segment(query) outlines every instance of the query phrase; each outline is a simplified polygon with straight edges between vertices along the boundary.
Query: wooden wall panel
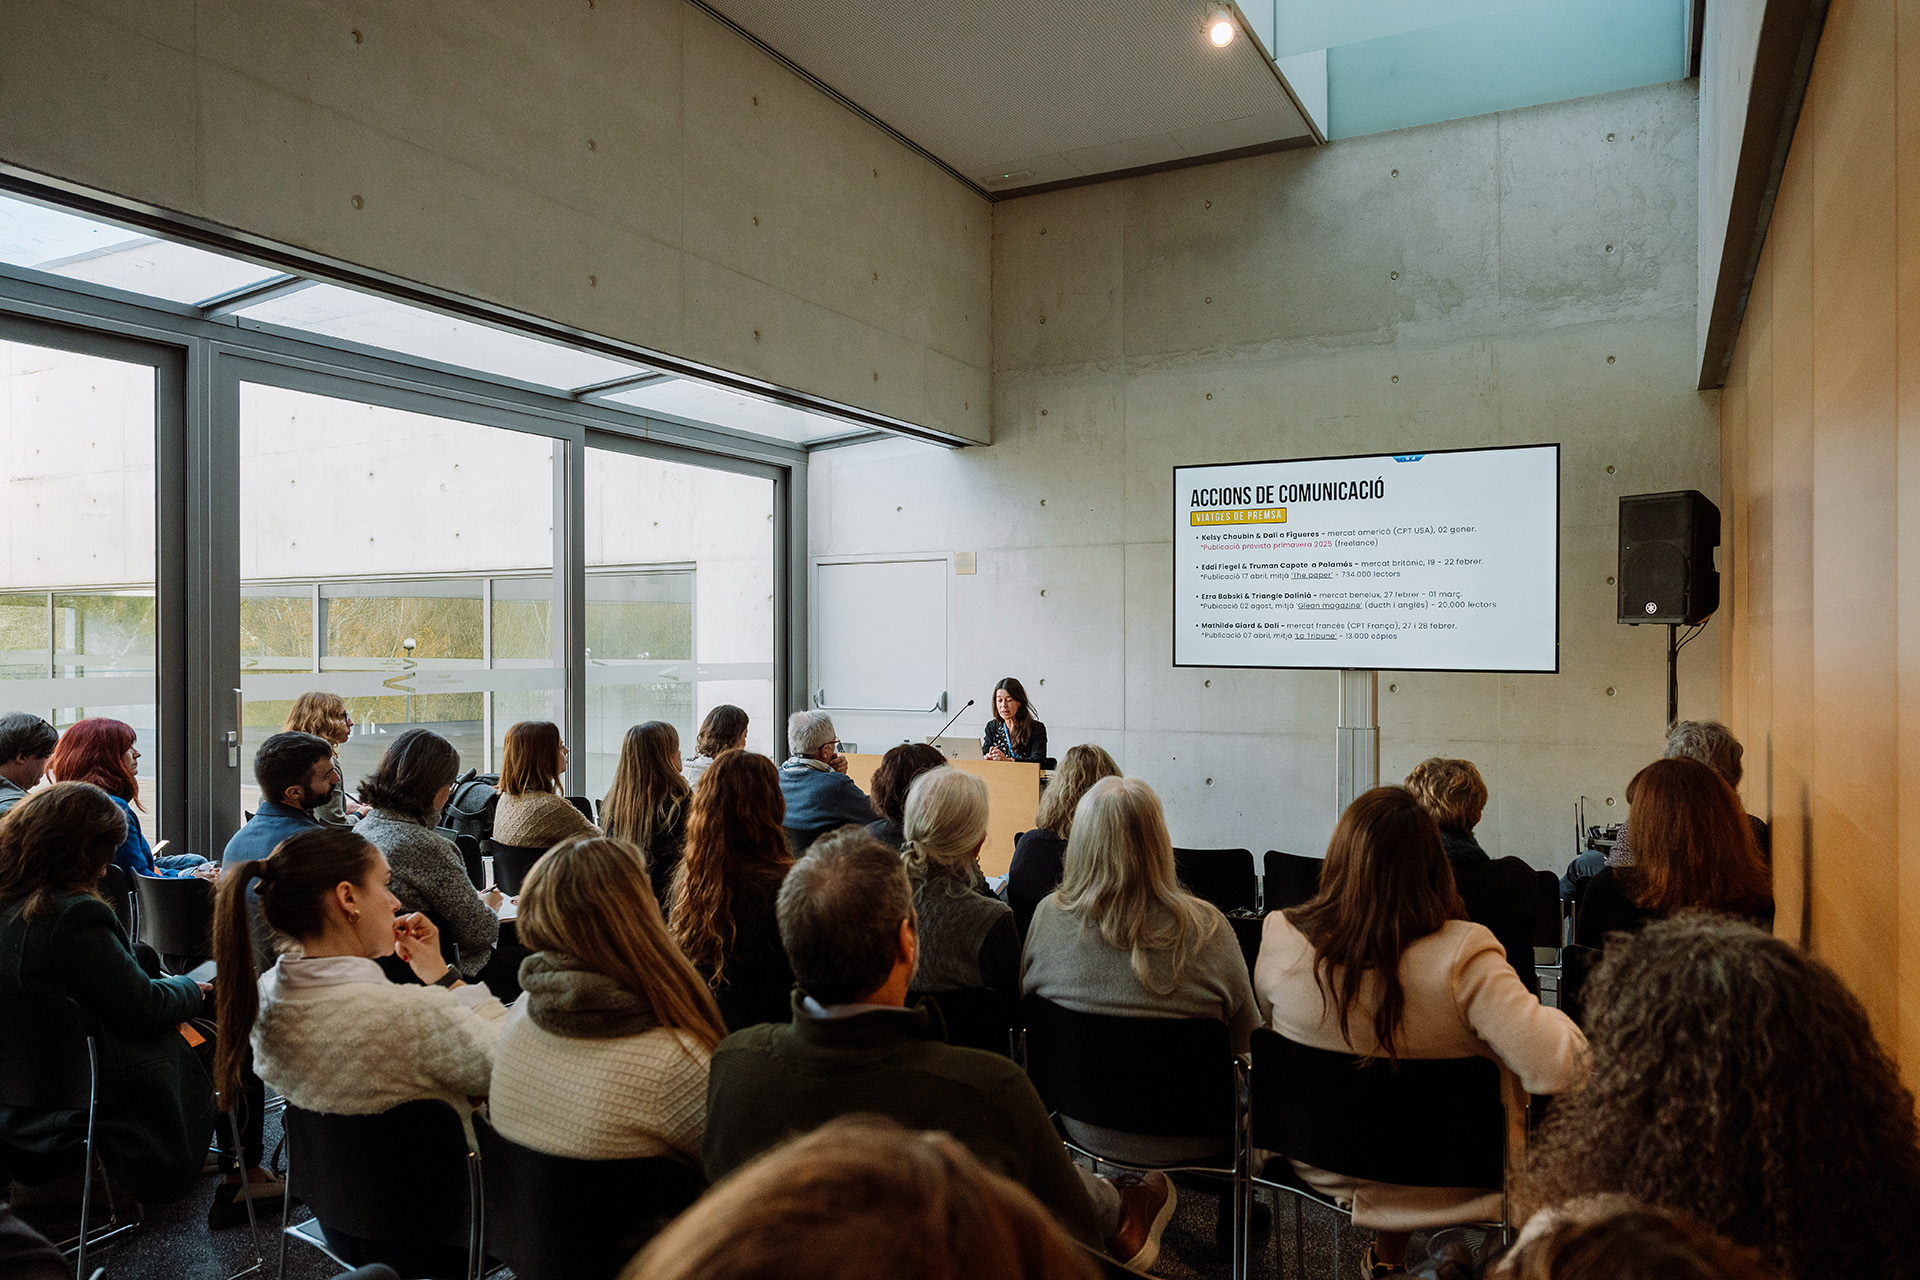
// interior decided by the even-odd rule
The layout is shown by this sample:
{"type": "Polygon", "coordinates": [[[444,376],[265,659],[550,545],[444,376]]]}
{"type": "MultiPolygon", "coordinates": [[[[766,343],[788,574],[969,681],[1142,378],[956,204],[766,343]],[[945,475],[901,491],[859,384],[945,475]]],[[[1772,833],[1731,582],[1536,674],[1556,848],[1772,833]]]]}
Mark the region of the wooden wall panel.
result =
{"type": "Polygon", "coordinates": [[[1885,1044],[1899,1054],[1909,1083],[1920,1080],[1920,0],[1836,0],[1831,8],[1722,401],[1723,508],[1731,517],[1722,563],[1732,578],[1723,685],[1729,720],[1749,746],[1746,802],[1773,822],[1778,932],[1807,946],[1836,968],[1866,1005],[1885,1044]]]}

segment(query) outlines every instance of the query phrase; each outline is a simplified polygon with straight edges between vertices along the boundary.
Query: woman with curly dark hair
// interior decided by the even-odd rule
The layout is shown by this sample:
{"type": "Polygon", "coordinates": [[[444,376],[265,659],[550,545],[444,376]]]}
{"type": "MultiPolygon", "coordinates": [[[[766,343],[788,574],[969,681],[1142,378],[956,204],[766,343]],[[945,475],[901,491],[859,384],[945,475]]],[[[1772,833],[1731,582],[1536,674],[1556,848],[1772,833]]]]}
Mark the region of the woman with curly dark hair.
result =
{"type": "Polygon", "coordinates": [[[1615,943],[1589,982],[1586,1005],[1595,1072],[1583,1090],[1560,1102],[1538,1136],[1514,1196],[1522,1215],[1584,1195],[1614,1191],[1693,1216],[1723,1236],[1759,1250],[1769,1264],[1797,1280],[1920,1275],[1909,1229],[1920,1198],[1920,1144],[1912,1097],[1875,1039],[1863,1007],[1830,970],[1801,951],[1743,922],[1688,912],[1615,943]]]}
{"type": "Polygon", "coordinates": [[[789,1021],[794,980],[779,933],[774,902],[793,862],[782,826],[786,810],[776,767],[767,757],[737,749],[723,752],[704,773],[692,799],[683,857],[675,869],[670,894],[669,928],[674,940],[709,985],[729,1031],[762,1023],[789,1021]]]}

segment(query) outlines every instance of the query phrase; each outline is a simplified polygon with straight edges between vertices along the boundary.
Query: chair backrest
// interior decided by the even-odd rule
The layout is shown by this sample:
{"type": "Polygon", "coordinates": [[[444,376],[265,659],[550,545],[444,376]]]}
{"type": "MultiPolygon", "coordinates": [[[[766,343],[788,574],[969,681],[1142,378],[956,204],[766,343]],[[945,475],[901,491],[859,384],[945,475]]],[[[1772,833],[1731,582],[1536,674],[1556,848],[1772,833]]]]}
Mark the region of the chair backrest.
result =
{"type": "Polygon", "coordinates": [[[289,1190],[307,1204],[325,1227],[381,1243],[428,1243],[466,1249],[469,1229],[468,1141],[459,1115],[443,1101],[418,1099],[373,1115],[334,1115],[311,1112],[288,1103],[283,1114],[289,1153],[289,1190]]]}
{"type": "Polygon", "coordinates": [[[519,894],[524,877],[536,861],[548,851],[544,848],[506,845],[489,840],[487,847],[492,856],[495,883],[509,898],[519,894]]]}
{"type": "Polygon", "coordinates": [[[1310,900],[1318,893],[1321,873],[1325,860],[1270,850],[1264,854],[1264,906],[1269,912],[1299,906],[1310,900]]]}
{"type": "Polygon", "coordinates": [[[132,939],[135,935],[136,919],[132,887],[127,883],[126,873],[119,867],[110,863],[105,869],[97,886],[101,896],[113,909],[123,928],[132,939]]]}
{"type": "Polygon", "coordinates": [[[1538,983],[1533,951],[1536,910],[1537,879],[1533,867],[1511,856],[1487,861],[1458,864],[1453,867],[1456,886],[1467,909],[1468,919],[1489,929],[1501,943],[1511,966],[1529,989],[1537,994],[1538,983]]]}
{"type": "Polygon", "coordinates": [[[484,867],[479,837],[460,832],[450,827],[442,826],[436,828],[436,833],[455,845],[460,853],[467,876],[475,889],[483,889],[487,887],[484,881],[484,867]]]}
{"type": "Polygon", "coordinates": [[[1498,1064],[1487,1058],[1427,1059],[1357,1059],[1351,1052],[1310,1048],[1264,1028],[1252,1034],[1251,1143],[1332,1173],[1373,1181],[1420,1187],[1501,1188],[1504,1184],[1506,1122],[1498,1064]]]}
{"type": "Polygon", "coordinates": [[[211,882],[197,877],[168,878],[136,874],[132,877],[139,905],[139,938],[162,955],[207,957],[213,952],[211,937],[216,889],[211,882]]]}
{"type": "Polygon", "coordinates": [[[42,1111],[84,1111],[88,1110],[92,1073],[89,1024],[85,1014],[71,999],[61,995],[13,993],[0,998],[0,1107],[42,1111]]]}
{"type": "Polygon", "coordinates": [[[1257,884],[1253,856],[1247,849],[1189,849],[1176,847],[1173,852],[1179,878],[1189,891],[1219,907],[1223,912],[1252,911],[1257,908],[1257,884]]]}
{"type": "Polygon", "coordinates": [[[670,1157],[600,1160],[569,1159],[535,1151],[510,1141],[480,1122],[476,1123],[486,1167],[486,1232],[490,1254],[510,1265],[517,1280],[614,1280],[629,1259],[703,1192],[706,1184],[698,1170],[670,1157]]]}
{"type": "Polygon", "coordinates": [[[989,988],[969,988],[929,992],[909,991],[908,1006],[912,1007],[923,997],[931,997],[938,1008],[946,1030],[946,1042],[951,1045],[973,1048],[1010,1056],[1014,1011],[1007,1008],[1005,999],[999,992],[989,988]]]}
{"type": "Polygon", "coordinates": [[[1601,950],[1586,945],[1569,944],[1562,949],[1562,965],[1558,990],[1558,1008],[1565,1013],[1578,1025],[1584,1026],[1584,989],[1593,970],[1604,956],[1601,950]]]}
{"type": "Polygon", "coordinates": [[[596,823],[596,818],[593,802],[588,797],[580,796],[567,796],[566,799],[591,823],[596,823]]]}
{"type": "Polygon", "coordinates": [[[1027,1032],[1028,1073],[1048,1109],[1081,1122],[1125,1132],[1155,1136],[1203,1138],[1219,1135],[1224,1145],[1232,1141],[1235,1124],[1235,1075],[1227,1026],[1220,1020],[1119,1017],[1078,1012],[1030,994],[1021,1001],[1027,1032]]]}
{"type": "Polygon", "coordinates": [[[1533,946],[1557,949],[1564,945],[1564,905],[1559,892],[1559,879],[1552,871],[1536,871],[1535,912],[1533,946]]]}
{"type": "Polygon", "coordinates": [[[1013,912],[1018,934],[1023,943],[1030,927],[1033,916],[1041,899],[1030,897],[1017,891],[1009,880],[1006,890],[1006,899],[1013,912]]]}
{"type": "Polygon", "coordinates": [[[1265,916],[1229,915],[1226,919],[1234,932],[1250,976],[1255,968],[1264,930],[1265,916]]]}

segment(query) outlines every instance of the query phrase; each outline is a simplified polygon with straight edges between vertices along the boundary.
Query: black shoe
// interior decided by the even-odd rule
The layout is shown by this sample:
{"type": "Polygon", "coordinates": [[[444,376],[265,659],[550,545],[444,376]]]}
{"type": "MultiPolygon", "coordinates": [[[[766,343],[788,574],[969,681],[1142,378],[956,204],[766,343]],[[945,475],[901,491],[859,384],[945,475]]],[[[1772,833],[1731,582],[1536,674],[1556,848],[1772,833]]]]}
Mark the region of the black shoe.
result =
{"type": "MultiPolygon", "coordinates": [[[[215,1193],[208,1212],[208,1225],[210,1230],[220,1230],[248,1224],[248,1210],[241,1183],[223,1181],[216,1185],[215,1193]]],[[[272,1183],[254,1183],[252,1187],[253,1206],[255,1217],[278,1212],[286,1192],[286,1183],[276,1178],[272,1183]]]]}
{"type": "MultiPolygon", "coordinates": [[[[1253,1248],[1263,1244],[1272,1236],[1273,1212],[1264,1201],[1256,1199],[1252,1201],[1249,1222],[1249,1243],[1253,1248]]],[[[1231,1206],[1227,1199],[1229,1192],[1222,1194],[1220,1207],[1216,1218],[1215,1251],[1218,1256],[1230,1257],[1232,1248],[1232,1219],[1231,1206]]]]}

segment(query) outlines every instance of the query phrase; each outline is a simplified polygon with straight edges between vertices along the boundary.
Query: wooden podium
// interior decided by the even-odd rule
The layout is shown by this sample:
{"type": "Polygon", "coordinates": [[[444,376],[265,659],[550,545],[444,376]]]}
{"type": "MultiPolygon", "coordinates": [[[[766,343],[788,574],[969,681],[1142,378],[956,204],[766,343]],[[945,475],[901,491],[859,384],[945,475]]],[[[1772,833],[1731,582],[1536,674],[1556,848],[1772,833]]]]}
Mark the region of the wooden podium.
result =
{"type": "MultiPolygon", "coordinates": [[[[987,840],[980,857],[981,870],[989,877],[1008,873],[1016,836],[1032,828],[1039,801],[1041,768],[1040,764],[980,759],[950,759],[949,765],[981,777],[987,782],[989,799],[989,823],[987,840]]],[[[874,754],[848,754],[848,776],[870,794],[871,778],[883,758],[874,754]]]]}

